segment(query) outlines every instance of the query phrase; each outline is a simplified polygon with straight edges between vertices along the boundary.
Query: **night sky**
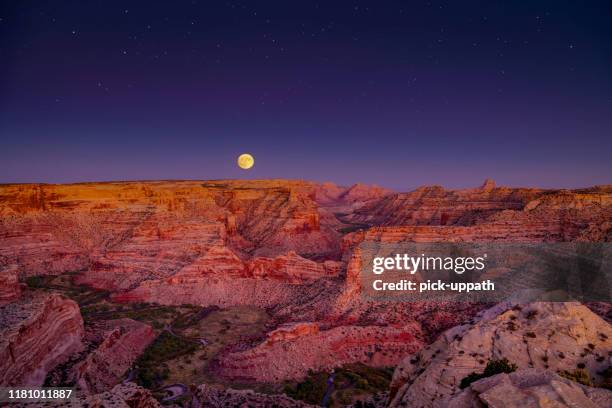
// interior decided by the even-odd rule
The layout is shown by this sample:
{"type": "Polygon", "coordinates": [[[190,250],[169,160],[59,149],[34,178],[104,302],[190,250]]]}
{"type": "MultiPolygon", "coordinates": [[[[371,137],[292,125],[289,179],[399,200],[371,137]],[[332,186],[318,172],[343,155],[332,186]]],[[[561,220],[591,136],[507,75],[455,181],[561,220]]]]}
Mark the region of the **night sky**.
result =
{"type": "Polygon", "coordinates": [[[452,1],[448,2],[340,1],[25,1],[0,0],[0,182],[61,182],[153,179],[298,178],[347,184],[364,181],[405,191],[424,184],[464,187],[480,185],[487,176],[510,186],[574,187],[612,183],[612,1],[452,1]],[[252,152],[257,163],[249,172],[236,168],[235,158],[242,152],[252,152]]]}

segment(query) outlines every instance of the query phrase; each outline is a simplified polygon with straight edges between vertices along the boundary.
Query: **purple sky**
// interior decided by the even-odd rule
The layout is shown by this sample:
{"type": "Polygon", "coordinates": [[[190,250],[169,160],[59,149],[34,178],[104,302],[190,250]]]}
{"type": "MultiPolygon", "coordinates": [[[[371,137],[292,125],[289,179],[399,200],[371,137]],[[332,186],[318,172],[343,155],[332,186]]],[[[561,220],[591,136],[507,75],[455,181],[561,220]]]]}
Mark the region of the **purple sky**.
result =
{"type": "Polygon", "coordinates": [[[362,181],[405,191],[423,184],[463,187],[479,185],[487,177],[511,186],[574,187],[612,182],[612,27],[609,23],[612,12],[610,1],[564,2],[557,1],[493,2],[314,2],[169,2],[156,5],[144,1],[64,2],[22,1],[2,4],[0,14],[0,182],[65,182],[106,180],[256,178],[299,178],[348,184],[362,181]],[[248,172],[237,169],[235,159],[242,151],[254,154],[256,166],[248,172]]]}

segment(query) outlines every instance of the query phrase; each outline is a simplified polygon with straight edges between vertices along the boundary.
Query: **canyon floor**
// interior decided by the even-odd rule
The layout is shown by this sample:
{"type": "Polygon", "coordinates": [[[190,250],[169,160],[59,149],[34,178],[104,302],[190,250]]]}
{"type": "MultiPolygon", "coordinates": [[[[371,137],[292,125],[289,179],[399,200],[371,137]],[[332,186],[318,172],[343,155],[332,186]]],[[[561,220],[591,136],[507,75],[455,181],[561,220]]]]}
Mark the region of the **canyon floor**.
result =
{"type": "Polygon", "coordinates": [[[577,302],[414,302],[374,301],[364,296],[360,278],[363,248],[416,242],[609,243],[612,239],[612,185],[570,190],[498,187],[489,179],[480,187],[455,191],[429,185],[404,194],[362,184],[348,187],[293,180],[220,180],[214,181],[181,181],[0,185],[0,386],[74,386],[80,397],[75,406],[188,406],[192,407],[395,406],[409,407],[534,406],[612,406],[612,309],[607,301],[583,305],[577,302]],[[505,404],[502,399],[509,393],[517,397],[505,404]]]}

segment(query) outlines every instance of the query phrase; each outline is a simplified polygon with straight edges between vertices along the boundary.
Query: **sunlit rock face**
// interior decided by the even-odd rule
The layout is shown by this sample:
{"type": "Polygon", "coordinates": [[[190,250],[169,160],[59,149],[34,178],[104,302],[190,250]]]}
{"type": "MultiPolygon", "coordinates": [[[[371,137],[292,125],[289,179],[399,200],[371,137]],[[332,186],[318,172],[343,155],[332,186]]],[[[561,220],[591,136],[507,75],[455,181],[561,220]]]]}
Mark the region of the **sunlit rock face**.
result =
{"type": "Polygon", "coordinates": [[[99,183],[68,185],[13,185],[0,187],[0,255],[18,266],[21,274],[54,274],[68,271],[87,270],[91,272],[93,283],[113,289],[124,289],[146,279],[168,277],[202,256],[213,246],[230,246],[238,253],[277,257],[290,251],[311,257],[338,257],[338,234],[329,224],[329,218],[313,199],[314,183],[269,180],[249,182],[199,182],[99,183]],[[113,276],[125,272],[123,277],[113,276]]]}
{"type": "Polygon", "coordinates": [[[42,385],[48,372],[65,361],[74,353],[81,351],[83,347],[82,340],[84,332],[83,321],[78,306],[75,302],[57,294],[41,294],[23,296],[18,300],[0,307],[0,384],[5,386],[16,385],[20,386],[27,385],[38,386],[42,385]]]}
{"type": "Polygon", "coordinates": [[[459,398],[461,380],[473,372],[482,373],[488,361],[506,359],[521,369],[533,368],[553,372],[572,372],[579,368],[585,370],[595,384],[600,384],[605,380],[603,374],[609,365],[612,352],[612,326],[579,303],[549,303],[540,302],[525,304],[500,304],[483,312],[469,323],[455,327],[447,331],[434,342],[417,353],[407,356],[396,368],[392,384],[391,407],[399,407],[408,404],[425,407],[447,407],[448,397],[459,398]]]}

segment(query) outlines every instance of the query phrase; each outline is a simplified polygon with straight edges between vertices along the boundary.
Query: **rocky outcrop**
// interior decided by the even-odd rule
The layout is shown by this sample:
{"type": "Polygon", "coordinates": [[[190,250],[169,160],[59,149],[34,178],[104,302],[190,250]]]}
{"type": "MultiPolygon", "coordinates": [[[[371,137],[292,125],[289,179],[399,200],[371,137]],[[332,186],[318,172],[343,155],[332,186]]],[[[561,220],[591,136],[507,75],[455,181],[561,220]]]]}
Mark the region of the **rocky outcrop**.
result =
{"type": "MultiPolygon", "coordinates": [[[[203,181],[96,183],[65,185],[0,185],[0,301],[13,310],[29,307],[30,300],[22,300],[17,277],[79,271],[74,281],[110,291],[112,301],[229,306],[244,305],[263,308],[270,314],[272,331],[268,336],[227,347],[210,367],[223,378],[238,381],[277,381],[301,378],[309,370],[327,370],[346,363],[361,362],[372,366],[394,365],[408,353],[415,353],[443,331],[472,317],[484,305],[423,302],[372,302],[361,296],[359,274],[363,247],[372,244],[414,242],[519,242],[612,241],[612,186],[575,190],[512,189],[487,181],[479,188],[449,191],[437,186],[420,188],[410,193],[392,193],[380,188],[358,185],[348,187],[287,180],[203,181]]],[[[452,337],[418,353],[419,360],[396,375],[393,396],[402,400],[413,389],[429,398],[423,406],[457,394],[456,381],[500,355],[523,360],[521,367],[568,369],[582,363],[597,382],[603,338],[582,327],[597,327],[601,324],[582,312],[560,310],[540,310],[536,320],[516,312],[514,332],[504,323],[498,329],[493,322],[509,310],[490,313],[473,321],[475,333],[482,333],[482,343],[471,344],[452,337]],[[544,325],[559,326],[555,335],[545,331],[544,325]],[[562,352],[563,358],[541,353],[548,350],[562,352]]],[[[122,375],[149,336],[146,328],[109,328],[90,354],[81,356],[71,369],[83,388],[95,392],[109,389],[122,375]]],[[[45,333],[13,344],[8,356],[17,368],[8,365],[6,377],[28,382],[58,363],[77,345],[75,338],[59,339],[54,326],[70,325],[65,315],[74,305],[27,326],[22,332],[41,330],[45,333]],[[13,348],[22,343],[32,347],[31,360],[26,361],[24,349],[12,357],[13,348]],[[45,357],[36,347],[54,350],[45,357]]],[[[478,341],[468,326],[464,326],[465,337],[478,341]]],[[[78,329],[67,327],[67,333],[79,333],[78,329]]],[[[6,327],[23,326],[15,320],[6,327]]]]}
{"type": "Polygon", "coordinates": [[[214,306],[225,307],[243,305],[248,305],[266,308],[288,303],[299,297],[302,290],[301,286],[275,280],[244,278],[227,276],[223,277],[215,276],[206,278],[190,275],[180,275],[163,280],[150,280],[142,282],[139,286],[130,291],[114,293],[111,297],[114,302],[154,302],[167,305],[182,304],[186,303],[204,306],[214,306]]]}
{"type": "Polygon", "coordinates": [[[610,365],[610,356],[612,352],[612,327],[584,306],[576,303],[534,303],[522,305],[513,305],[506,303],[488,309],[468,324],[458,326],[447,331],[433,343],[414,355],[407,356],[397,367],[392,381],[391,406],[396,407],[408,405],[427,407],[444,407],[448,397],[455,396],[461,392],[460,385],[462,379],[474,372],[481,374],[489,361],[506,359],[520,369],[533,368],[555,372],[573,372],[578,369],[585,370],[595,385],[604,382],[603,373],[610,365]]]}
{"type": "Polygon", "coordinates": [[[386,326],[341,326],[326,330],[319,330],[316,326],[309,324],[298,324],[272,333],[268,339],[252,349],[231,353],[221,358],[215,370],[220,375],[225,378],[242,381],[275,382],[288,379],[302,379],[310,370],[317,371],[327,370],[349,363],[361,362],[371,366],[382,367],[396,364],[403,355],[420,349],[423,345],[422,334],[418,325],[412,324],[398,327],[386,326]]]}
{"type": "Polygon", "coordinates": [[[110,390],[102,393],[91,395],[81,394],[78,398],[65,403],[59,402],[55,403],[51,402],[46,406],[57,407],[74,407],[103,408],[161,408],[162,406],[153,396],[150,391],[131,382],[117,385],[110,390]]]}
{"type": "Polygon", "coordinates": [[[604,389],[585,386],[562,377],[550,371],[531,369],[525,369],[509,374],[503,373],[474,382],[462,392],[449,398],[445,401],[444,406],[450,408],[479,408],[483,406],[494,408],[534,408],[547,407],[570,408],[575,407],[604,408],[612,406],[612,391],[604,389]]]}
{"type": "Polygon", "coordinates": [[[350,221],[380,226],[428,225],[437,226],[466,226],[496,221],[510,224],[519,222],[524,225],[530,222],[556,224],[568,232],[567,240],[575,228],[585,228],[584,223],[602,219],[609,222],[609,215],[612,204],[612,186],[600,186],[587,189],[571,190],[516,189],[505,187],[496,187],[492,181],[486,181],[481,188],[458,190],[446,190],[439,186],[422,187],[409,193],[396,193],[387,195],[357,209],[347,217],[350,221]],[[532,211],[539,207],[539,212],[532,211]]]}
{"type": "Polygon", "coordinates": [[[264,344],[265,345],[271,346],[276,343],[294,340],[303,337],[319,334],[319,325],[315,323],[304,322],[302,323],[291,323],[280,327],[268,333],[267,338],[264,344]]]}
{"type": "Polygon", "coordinates": [[[21,293],[21,287],[18,279],[17,268],[14,266],[8,267],[3,270],[0,269],[0,306],[7,304],[16,300],[20,297],[21,293]]]}
{"type": "Polygon", "coordinates": [[[378,199],[387,195],[392,191],[375,185],[368,185],[357,183],[346,189],[343,193],[339,195],[339,199],[344,202],[349,204],[360,203],[364,203],[371,200],[378,199]]]}
{"type": "Polygon", "coordinates": [[[107,322],[103,342],[82,361],[76,364],[71,370],[73,378],[79,389],[92,394],[107,391],[124,379],[126,373],[138,357],[154,339],[156,335],[151,326],[129,319],[120,319],[107,322]]]}
{"type": "Polygon", "coordinates": [[[113,290],[123,290],[136,287],[141,281],[169,277],[198,259],[214,246],[229,246],[239,254],[273,257],[292,251],[309,257],[338,258],[339,234],[334,230],[335,222],[312,198],[317,184],[285,180],[229,181],[211,182],[163,182],[95,183],[64,185],[6,185],[0,187],[0,254],[8,263],[17,265],[20,275],[55,274],[69,271],[86,270],[82,282],[113,290]]]}
{"type": "Polygon", "coordinates": [[[213,247],[207,253],[179,271],[171,277],[163,280],[146,280],[132,290],[113,294],[113,300],[121,302],[131,301],[154,302],[165,304],[181,304],[186,302],[205,306],[212,305],[222,306],[241,305],[252,305],[266,307],[291,302],[294,297],[298,297],[302,290],[298,285],[311,284],[319,279],[337,277],[341,271],[341,263],[334,261],[315,262],[304,258],[293,252],[272,258],[257,257],[244,262],[227,247],[213,247]]]}
{"type": "Polygon", "coordinates": [[[494,213],[505,210],[521,210],[528,202],[542,194],[542,190],[534,189],[516,189],[504,187],[494,187],[489,183],[485,183],[482,188],[459,190],[446,190],[440,186],[429,186],[421,187],[411,192],[390,194],[383,197],[359,208],[348,218],[352,221],[375,225],[469,225],[494,213]]]}
{"type": "Polygon", "coordinates": [[[197,408],[202,408],[206,407],[215,408],[266,408],[270,407],[285,408],[314,408],[314,406],[303,402],[292,399],[284,395],[272,395],[257,393],[251,390],[244,390],[222,389],[203,384],[196,388],[190,407],[197,408]]]}
{"type": "Polygon", "coordinates": [[[83,322],[78,306],[75,302],[57,294],[23,295],[19,300],[0,307],[0,384],[4,386],[18,385],[22,386],[27,385],[38,386],[42,385],[48,372],[55,367],[68,359],[70,355],[81,350],[83,346],[81,341],[84,333],[83,322]]]}
{"type": "Polygon", "coordinates": [[[191,264],[206,253],[211,247],[223,245],[225,232],[223,225],[200,220],[186,219],[182,216],[171,213],[151,215],[147,220],[133,229],[130,239],[105,252],[102,256],[94,260],[89,268],[79,281],[94,287],[116,291],[130,289],[145,281],[169,277],[191,264]]]}
{"type": "Polygon", "coordinates": [[[327,261],[319,263],[301,257],[294,252],[289,252],[288,254],[272,258],[266,258],[258,257],[249,262],[247,266],[247,276],[260,279],[274,279],[290,283],[303,283],[312,282],[323,277],[333,277],[339,275],[341,268],[341,262],[327,261]]]}

